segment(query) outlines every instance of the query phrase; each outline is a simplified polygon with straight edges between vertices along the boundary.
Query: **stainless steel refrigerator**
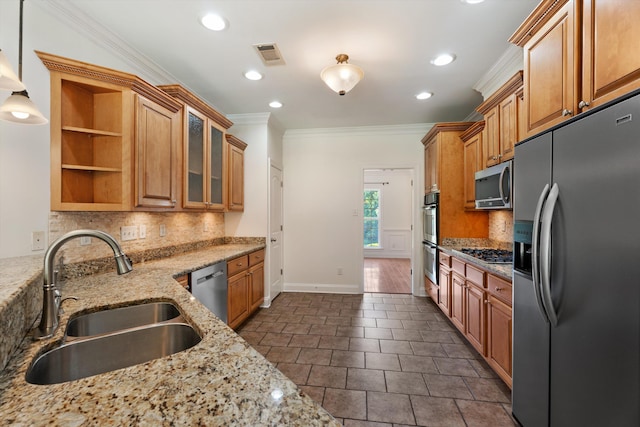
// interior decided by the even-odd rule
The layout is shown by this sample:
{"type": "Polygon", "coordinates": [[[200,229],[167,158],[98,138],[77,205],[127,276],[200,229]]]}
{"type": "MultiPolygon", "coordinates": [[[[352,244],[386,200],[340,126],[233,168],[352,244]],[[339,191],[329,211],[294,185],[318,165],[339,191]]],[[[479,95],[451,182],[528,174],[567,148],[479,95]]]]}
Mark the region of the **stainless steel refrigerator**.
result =
{"type": "Polygon", "coordinates": [[[516,146],[514,165],[514,248],[513,373],[512,411],[516,419],[525,427],[640,426],[640,94],[631,94],[621,100],[597,109],[516,146]]]}

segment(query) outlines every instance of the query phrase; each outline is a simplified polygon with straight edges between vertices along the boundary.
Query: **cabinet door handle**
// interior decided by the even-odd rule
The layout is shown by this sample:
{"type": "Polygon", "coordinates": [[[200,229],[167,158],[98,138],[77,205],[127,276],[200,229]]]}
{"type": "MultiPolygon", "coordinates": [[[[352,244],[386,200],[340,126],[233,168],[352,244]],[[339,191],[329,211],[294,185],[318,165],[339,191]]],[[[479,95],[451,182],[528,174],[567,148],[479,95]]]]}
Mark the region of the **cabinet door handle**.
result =
{"type": "Polygon", "coordinates": [[[573,112],[571,110],[565,109],[562,111],[562,115],[565,116],[569,116],[573,115],[573,112]]]}
{"type": "Polygon", "coordinates": [[[502,292],[503,290],[503,288],[497,287],[496,290],[498,292],[502,292]]]}
{"type": "Polygon", "coordinates": [[[586,107],[589,107],[590,105],[590,103],[585,101],[580,101],[580,103],[578,105],[579,108],[582,109],[586,107]]]}

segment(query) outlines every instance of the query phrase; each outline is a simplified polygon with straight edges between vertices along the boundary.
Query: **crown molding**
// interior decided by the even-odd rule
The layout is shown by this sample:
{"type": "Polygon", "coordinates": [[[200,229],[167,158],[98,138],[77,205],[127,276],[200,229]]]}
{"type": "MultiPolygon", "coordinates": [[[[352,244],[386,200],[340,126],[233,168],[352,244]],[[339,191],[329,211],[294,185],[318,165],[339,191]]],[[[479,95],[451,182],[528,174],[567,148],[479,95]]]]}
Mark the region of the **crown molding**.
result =
{"type": "Polygon", "coordinates": [[[496,62],[472,88],[481,93],[485,101],[488,98],[495,92],[516,73],[523,69],[524,59],[523,49],[514,45],[510,45],[507,49],[496,62]]]}
{"type": "Polygon", "coordinates": [[[417,124],[405,124],[397,125],[375,126],[348,127],[328,128],[300,129],[290,129],[285,131],[284,138],[305,138],[321,136],[335,136],[339,135],[350,136],[364,136],[397,135],[418,134],[422,136],[436,124],[432,123],[419,123],[417,124]]]}
{"type": "Polygon", "coordinates": [[[236,125],[265,125],[269,123],[270,119],[271,113],[267,112],[265,113],[253,113],[231,114],[227,115],[227,118],[232,121],[236,125]]]}

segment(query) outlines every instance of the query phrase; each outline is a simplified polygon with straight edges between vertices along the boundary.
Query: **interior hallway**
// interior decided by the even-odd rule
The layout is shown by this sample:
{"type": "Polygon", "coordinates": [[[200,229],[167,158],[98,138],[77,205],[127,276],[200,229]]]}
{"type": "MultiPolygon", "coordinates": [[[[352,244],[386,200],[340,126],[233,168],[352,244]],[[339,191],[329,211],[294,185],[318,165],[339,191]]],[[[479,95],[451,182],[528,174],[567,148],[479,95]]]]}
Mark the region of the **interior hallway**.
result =
{"type": "Polygon", "coordinates": [[[391,258],[364,258],[364,292],[366,293],[411,294],[411,263],[410,259],[391,258]]]}

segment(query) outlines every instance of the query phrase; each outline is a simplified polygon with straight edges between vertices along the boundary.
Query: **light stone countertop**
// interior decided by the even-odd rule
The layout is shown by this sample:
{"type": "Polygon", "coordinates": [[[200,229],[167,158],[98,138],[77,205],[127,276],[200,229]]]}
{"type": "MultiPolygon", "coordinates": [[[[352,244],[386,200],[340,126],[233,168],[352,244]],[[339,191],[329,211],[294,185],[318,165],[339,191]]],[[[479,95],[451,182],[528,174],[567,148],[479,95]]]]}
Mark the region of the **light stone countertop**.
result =
{"type": "Polygon", "coordinates": [[[60,327],[53,338],[36,343],[27,337],[12,356],[7,366],[0,374],[0,425],[25,426],[57,425],[63,426],[116,425],[299,426],[340,426],[336,420],[234,332],[197,301],[172,278],[224,259],[228,259],[251,252],[265,246],[256,244],[225,244],[156,261],[136,264],[132,273],[120,276],[113,272],[71,280],[62,286],[63,296],[77,296],[79,301],[65,300],[60,327]],[[148,301],[172,301],[179,307],[183,315],[202,335],[202,341],[190,349],[142,364],[66,383],[50,385],[33,385],[26,382],[25,374],[32,359],[41,352],[62,340],[65,326],[70,316],[78,313],[148,301]]]}

